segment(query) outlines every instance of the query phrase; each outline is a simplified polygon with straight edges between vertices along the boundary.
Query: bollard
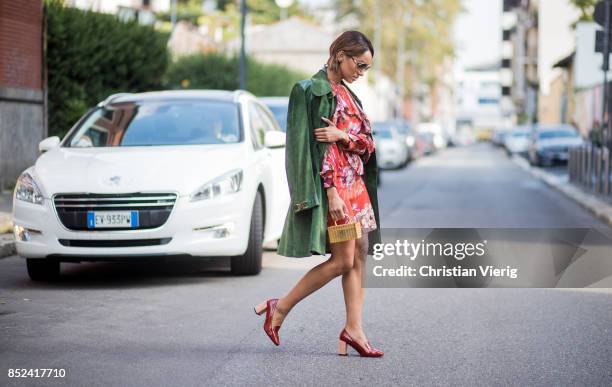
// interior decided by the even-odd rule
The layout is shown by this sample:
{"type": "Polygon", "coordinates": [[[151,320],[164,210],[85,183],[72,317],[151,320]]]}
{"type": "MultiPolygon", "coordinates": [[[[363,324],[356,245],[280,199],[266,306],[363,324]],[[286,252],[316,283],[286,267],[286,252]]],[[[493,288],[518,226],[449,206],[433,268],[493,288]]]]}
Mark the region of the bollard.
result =
{"type": "Polygon", "coordinates": [[[580,147],[578,152],[579,154],[579,168],[578,183],[581,184],[583,183],[584,169],[584,161],[583,159],[584,147],[580,147]]]}
{"type": "Polygon", "coordinates": [[[576,156],[578,159],[578,165],[576,165],[577,174],[576,177],[576,181],[578,184],[582,183],[582,147],[581,147],[576,150],[576,156]]]}
{"type": "Polygon", "coordinates": [[[610,155],[609,148],[605,147],[602,152],[603,166],[603,173],[604,177],[603,186],[603,191],[604,195],[609,195],[610,191],[610,155]]]}
{"type": "Polygon", "coordinates": [[[592,163],[592,148],[589,144],[586,149],[586,167],[585,180],[585,184],[586,188],[590,189],[591,187],[591,179],[592,169],[591,171],[592,163]]]}
{"type": "Polygon", "coordinates": [[[570,180],[573,182],[577,181],[576,180],[577,159],[577,148],[572,148],[571,151],[570,156],[571,166],[570,173],[571,171],[570,180]]]}
{"type": "Polygon", "coordinates": [[[571,148],[570,147],[568,154],[569,152],[568,159],[568,173],[569,181],[572,182],[573,180],[572,161],[572,154],[573,149],[571,148]]]}
{"type": "Polygon", "coordinates": [[[582,174],[582,185],[587,186],[588,186],[588,176],[589,176],[588,172],[589,168],[588,163],[588,151],[589,147],[585,146],[582,150],[582,167],[583,165],[582,174]]]}
{"type": "Polygon", "coordinates": [[[600,148],[596,147],[594,150],[595,176],[595,193],[597,194],[601,193],[601,159],[601,152],[600,148]]]}

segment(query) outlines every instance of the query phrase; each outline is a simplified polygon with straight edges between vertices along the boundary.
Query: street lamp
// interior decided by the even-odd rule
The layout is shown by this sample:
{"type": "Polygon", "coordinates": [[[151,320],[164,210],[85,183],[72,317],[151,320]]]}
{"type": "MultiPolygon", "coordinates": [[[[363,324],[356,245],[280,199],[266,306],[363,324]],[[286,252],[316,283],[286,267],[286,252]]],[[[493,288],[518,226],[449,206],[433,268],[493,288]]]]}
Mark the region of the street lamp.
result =
{"type": "Polygon", "coordinates": [[[246,90],[246,78],[247,76],[245,44],[245,27],[247,11],[247,7],[246,0],[241,0],[240,7],[241,14],[240,33],[240,46],[239,69],[239,86],[241,90],[246,90]]]}
{"type": "Polygon", "coordinates": [[[281,9],[280,19],[283,20],[287,17],[287,8],[288,8],[293,4],[293,0],[275,0],[276,5],[281,9]]]}

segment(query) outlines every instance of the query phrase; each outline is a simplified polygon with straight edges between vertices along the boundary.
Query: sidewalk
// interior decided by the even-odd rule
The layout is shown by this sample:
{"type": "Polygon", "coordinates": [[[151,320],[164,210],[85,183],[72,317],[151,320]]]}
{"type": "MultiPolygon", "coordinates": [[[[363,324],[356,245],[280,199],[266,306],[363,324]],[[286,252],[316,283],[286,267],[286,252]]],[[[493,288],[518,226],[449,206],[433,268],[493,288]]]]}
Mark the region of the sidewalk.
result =
{"type": "Polygon", "coordinates": [[[521,157],[516,155],[511,158],[513,162],[533,176],[543,181],[548,185],[564,194],[608,224],[612,227],[612,201],[606,200],[584,190],[580,187],[570,183],[569,178],[567,174],[560,175],[556,175],[541,168],[531,166],[528,161],[521,157]]]}
{"type": "Polygon", "coordinates": [[[2,191],[0,194],[0,258],[12,255],[15,253],[14,241],[12,233],[12,223],[11,219],[12,205],[12,191],[2,191]]]}

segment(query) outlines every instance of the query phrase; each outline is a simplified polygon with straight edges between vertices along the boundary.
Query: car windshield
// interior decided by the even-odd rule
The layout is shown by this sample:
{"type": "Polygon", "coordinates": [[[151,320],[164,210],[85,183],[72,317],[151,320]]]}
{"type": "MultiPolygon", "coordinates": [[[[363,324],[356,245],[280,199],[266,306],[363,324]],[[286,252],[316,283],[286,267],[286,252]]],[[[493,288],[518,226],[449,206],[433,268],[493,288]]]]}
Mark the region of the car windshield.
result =
{"type": "Polygon", "coordinates": [[[381,129],[377,129],[379,128],[375,129],[375,136],[376,138],[385,139],[390,139],[392,138],[392,134],[389,130],[381,129]]]}
{"type": "Polygon", "coordinates": [[[177,101],[141,101],[120,103],[98,108],[91,113],[64,144],[69,147],[117,147],[204,144],[219,144],[236,143],[242,140],[238,109],[235,103],[218,101],[190,100],[181,100],[177,101]]]}
{"type": "Polygon", "coordinates": [[[267,105],[270,110],[271,110],[279,124],[283,132],[287,131],[286,130],[287,118],[288,106],[268,105],[267,105]]]}
{"type": "Polygon", "coordinates": [[[512,135],[514,137],[526,137],[530,134],[529,133],[528,131],[515,131],[517,132],[513,132],[512,135]]]}
{"type": "Polygon", "coordinates": [[[547,130],[549,131],[544,131],[539,133],[538,137],[541,139],[564,138],[562,137],[576,137],[578,136],[576,132],[569,130],[547,130]]]}

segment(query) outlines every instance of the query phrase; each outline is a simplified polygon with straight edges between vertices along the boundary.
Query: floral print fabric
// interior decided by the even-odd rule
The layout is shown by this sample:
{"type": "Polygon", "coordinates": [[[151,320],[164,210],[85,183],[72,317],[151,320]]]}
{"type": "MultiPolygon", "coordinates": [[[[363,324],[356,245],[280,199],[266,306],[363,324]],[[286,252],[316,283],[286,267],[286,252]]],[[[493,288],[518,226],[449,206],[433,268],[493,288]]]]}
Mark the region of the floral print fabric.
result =
{"type": "Polygon", "coordinates": [[[340,196],[343,200],[348,210],[348,217],[335,223],[328,213],[328,226],[336,224],[344,224],[348,222],[359,222],[364,232],[370,231],[377,228],[375,217],[363,178],[364,170],[364,165],[369,159],[371,154],[374,150],[374,143],[371,133],[371,125],[365,114],[353,100],[348,90],[341,84],[330,82],[333,94],[337,97],[336,110],[331,120],[340,129],[346,131],[351,141],[346,145],[341,141],[327,145],[323,161],[322,169],[320,174],[325,188],[335,186],[340,196]]]}

